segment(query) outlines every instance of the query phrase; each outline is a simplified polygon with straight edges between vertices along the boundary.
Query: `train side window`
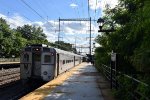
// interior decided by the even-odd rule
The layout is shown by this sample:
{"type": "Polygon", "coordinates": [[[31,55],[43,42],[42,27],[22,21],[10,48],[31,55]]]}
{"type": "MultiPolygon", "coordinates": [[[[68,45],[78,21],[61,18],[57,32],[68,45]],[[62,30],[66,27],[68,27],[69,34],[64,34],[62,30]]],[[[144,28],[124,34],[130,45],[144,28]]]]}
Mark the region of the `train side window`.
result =
{"type": "Polygon", "coordinates": [[[65,60],[63,60],[63,64],[65,64],[65,60]]]}
{"type": "Polygon", "coordinates": [[[49,55],[45,55],[44,58],[44,63],[51,63],[51,56],[49,55]]]}
{"type": "Polygon", "coordinates": [[[29,60],[29,55],[28,54],[24,54],[23,62],[24,60],[24,62],[28,62],[29,60]]]}

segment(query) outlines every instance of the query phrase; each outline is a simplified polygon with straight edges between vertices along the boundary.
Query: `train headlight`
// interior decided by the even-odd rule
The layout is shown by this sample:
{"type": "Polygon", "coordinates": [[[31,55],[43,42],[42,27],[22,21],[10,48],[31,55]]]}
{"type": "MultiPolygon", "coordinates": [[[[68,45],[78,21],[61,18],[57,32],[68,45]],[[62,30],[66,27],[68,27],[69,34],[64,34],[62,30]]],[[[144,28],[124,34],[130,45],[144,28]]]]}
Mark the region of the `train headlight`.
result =
{"type": "Polygon", "coordinates": [[[45,72],[44,70],[43,75],[47,75],[48,74],[46,70],[45,72]]]}

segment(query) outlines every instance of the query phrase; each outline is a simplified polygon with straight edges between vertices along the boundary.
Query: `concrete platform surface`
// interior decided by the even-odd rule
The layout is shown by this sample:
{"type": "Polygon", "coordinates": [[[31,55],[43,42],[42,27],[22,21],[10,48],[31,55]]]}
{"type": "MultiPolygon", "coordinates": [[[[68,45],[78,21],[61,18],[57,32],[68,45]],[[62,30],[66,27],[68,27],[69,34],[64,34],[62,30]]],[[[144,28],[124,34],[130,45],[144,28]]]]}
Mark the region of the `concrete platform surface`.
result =
{"type": "Polygon", "coordinates": [[[63,74],[57,78],[46,84],[28,95],[20,99],[23,100],[44,100],[42,99],[47,100],[104,100],[103,96],[102,95],[101,91],[98,84],[99,74],[95,68],[91,65],[86,63],[83,63],[78,66],[70,70],[70,71],[63,74]]]}

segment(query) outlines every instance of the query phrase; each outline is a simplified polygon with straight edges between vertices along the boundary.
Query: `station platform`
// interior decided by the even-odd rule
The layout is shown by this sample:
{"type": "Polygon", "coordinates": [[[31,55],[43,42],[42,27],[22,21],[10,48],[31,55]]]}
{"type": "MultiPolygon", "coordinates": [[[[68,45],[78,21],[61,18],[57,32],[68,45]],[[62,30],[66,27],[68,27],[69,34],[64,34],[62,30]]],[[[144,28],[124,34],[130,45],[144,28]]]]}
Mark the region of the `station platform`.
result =
{"type": "Polygon", "coordinates": [[[0,64],[20,64],[20,62],[0,62],[0,64]]]}
{"type": "MultiPolygon", "coordinates": [[[[99,83],[100,82],[100,78],[99,74],[95,68],[95,67],[90,64],[86,63],[83,63],[79,65],[64,73],[59,76],[55,79],[49,82],[32,92],[21,98],[19,99],[22,100],[114,100],[112,99],[104,99],[104,94],[106,94],[107,93],[102,94],[103,92],[99,83]]],[[[104,88],[109,88],[107,87],[106,87],[104,88]]]]}

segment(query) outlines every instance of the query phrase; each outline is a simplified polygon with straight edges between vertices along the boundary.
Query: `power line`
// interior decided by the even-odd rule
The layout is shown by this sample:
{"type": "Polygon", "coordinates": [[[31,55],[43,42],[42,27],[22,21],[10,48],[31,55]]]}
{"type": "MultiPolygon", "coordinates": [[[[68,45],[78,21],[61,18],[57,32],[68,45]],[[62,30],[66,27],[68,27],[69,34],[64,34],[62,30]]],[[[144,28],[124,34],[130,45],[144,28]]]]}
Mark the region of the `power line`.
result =
{"type": "MultiPolygon", "coordinates": [[[[38,6],[42,12],[44,12],[45,15],[48,16],[47,12],[42,8],[41,3],[43,2],[37,2],[40,0],[36,0],[38,1],[34,3],[37,3],[38,6]]],[[[43,5],[44,5],[44,4],[43,3],[43,5]]]]}
{"type": "MultiPolygon", "coordinates": [[[[53,6],[55,7],[55,11],[56,9],[58,14],[59,12],[59,18],[61,14],[61,17],[63,15],[57,8],[57,6],[53,6]]],[[[51,0],[51,4],[52,2],[54,4],[53,0],[51,0]]]]}
{"type": "Polygon", "coordinates": [[[95,12],[94,20],[95,20],[97,9],[97,0],[96,1],[95,12]]]}
{"type": "Polygon", "coordinates": [[[82,7],[83,17],[85,14],[83,6],[83,0],[81,4],[82,7]]]}
{"type": "MultiPolygon", "coordinates": [[[[79,18],[80,18],[79,10],[78,7],[76,7],[79,18]]],[[[75,1],[75,3],[78,4],[76,0],[75,1]]]]}
{"type": "MultiPolygon", "coordinates": [[[[23,0],[21,0],[24,4],[34,12],[40,17],[45,20],[45,21],[49,23],[48,20],[47,20],[42,16],[34,9],[28,4],[23,0]]],[[[50,24],[51,27],[55,27],[54,26],[50,24]]],[[[51,29],[52,31],[52,28],[51,29]]]]}
{"type": "MultiPolygon", "coordinates": [[[[25,14],[21,14],[24,18],[32,22],[34,20],[32,20],[24,15],[25,14]]],[[[5,7],[9,8],[13,11],[14,11],[18,12],[16,10],[11,8],[12,7],[6,6],[5,7]]],[[[10,13],[8,14],[13,13],[8,10],[4,8],[2,9],[6,10],[8,12],[10,13]]],[[[3,4],[7,5],[4,3],[3,3],[3,4]]]]}
{"type": "MultiPolygon", "coordinates": [[[[80,18],[79,13],[79,11],[75,11],[79,9],[74,10],[76,9],[73,10],[77,13],[77,14],[80,18]]],[[[76,4],[77,4],[76,1],[70,0],[73,2],[76,4]]]]}
{"type": "MultiPolygon", "coordinates": [[[[23,0],[21,0],[24,4],[34,12],[40,17],[45,20],[45,18],[44,18],[34,9],[28,4],[23,0]]],[[[46,19],[46,21],[47,21],[47,20],[46,19]]]]}

